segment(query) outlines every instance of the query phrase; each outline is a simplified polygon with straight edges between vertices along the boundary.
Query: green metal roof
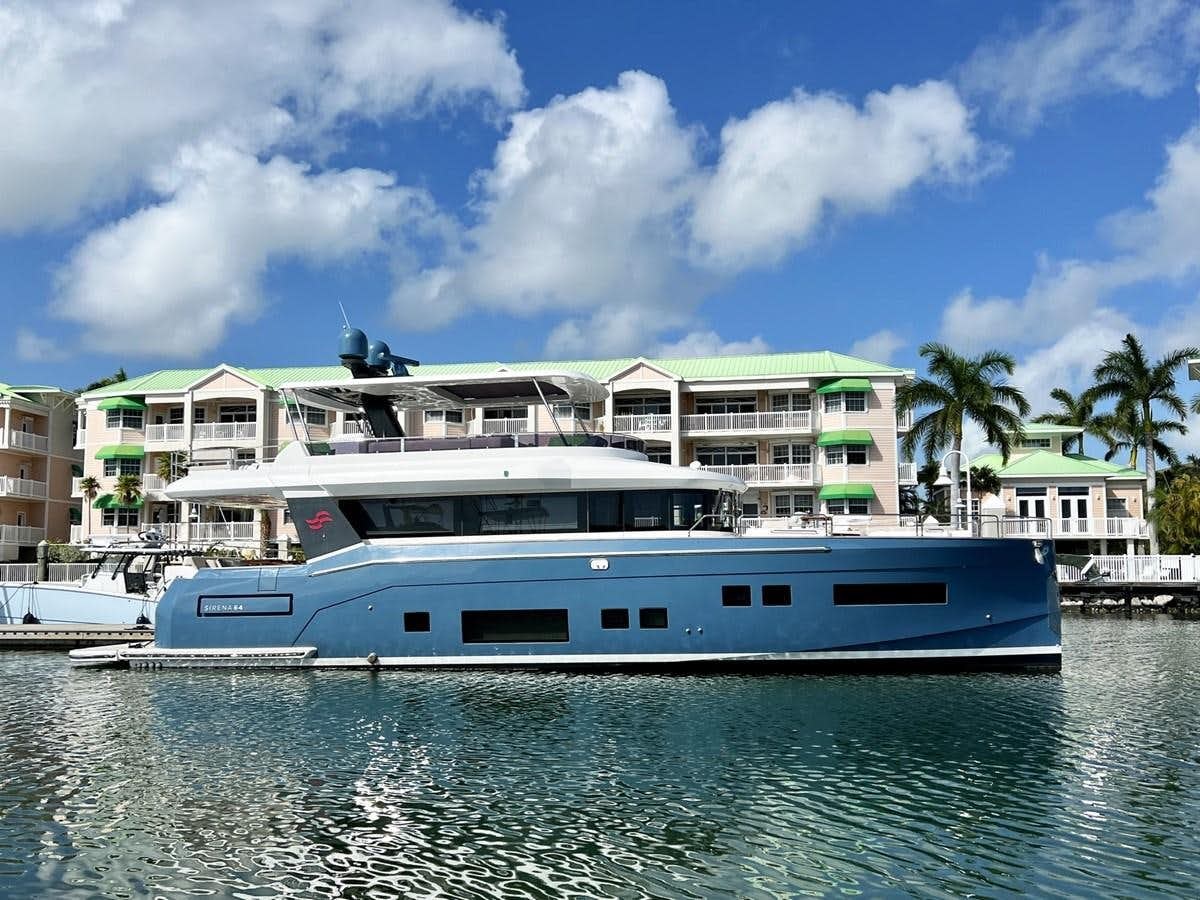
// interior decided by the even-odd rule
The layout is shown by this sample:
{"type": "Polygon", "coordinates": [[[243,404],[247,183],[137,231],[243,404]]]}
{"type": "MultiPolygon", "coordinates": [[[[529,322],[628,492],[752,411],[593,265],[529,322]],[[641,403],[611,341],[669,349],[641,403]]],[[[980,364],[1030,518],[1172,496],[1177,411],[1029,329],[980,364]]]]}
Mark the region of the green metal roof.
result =
{"type": "Polygon", "coordinates": [[[818,446],[857,445],[869,445],[873,444],[872,436],[869,430],[861,429],[841,429],[822,433],[817,442],[818,446]]]}
{"type": "MultiPolygon", "coordinates": [[[[842,374],[872,374],[905,375],[912,372],[829,351],[699,357],[684,359],[633,357],[586,360],[547,360],[504,363],[498,361],[430,364],[414,369],[414,373],[424,375],[480,374],[503,368],[516,371],[544,368],[564,369],[581,372],[604,382],[641,361],[682,379],[691,380],[794,375],[804,377],[836,376],[842,374]]],[[[159,370],[83,394],[88,399],[108,396],[181,391],[220,367],[159,370]]],[[[227,367],[273,390],[286,382],[349,379],[349,372],[343,366],[324,366],[252,368],[227,367]]]]}
{"type": "Polygon", "coordinates": [[[876,496],[873,487],[868,484],[831,484],[823,486],[819,493],[819,499],[825,500],[830,499],[872,499],[876,496]]]}
{"type": "Polygon", "coordinates": [[[822,394],[837,393],[849,391],[852,392],[865,392],[871,390],[871,384],[869,380],[864,378],[841,378],[823,385],[817,389],[816,394],[822,394]]]}
{"type": "Polygon", "coordinates": [[[971,460],[974,467],[988,466],[1003,477],[1084,477],[1145,479],[1145,474],[1135,469],[1078,454],[1059,454],[1045,449],[1011,456],[1006,466],[999,454],[990,454],[971,460]]]}
{"type": "Polygon", "coordinates": [[[131,458],[142,459],[145,454],[143,446],[128,444],[120,444],[118,445],[106,445],[101,447],[95,454],[95,458],[104,460],[108,459],[131,458]]]}

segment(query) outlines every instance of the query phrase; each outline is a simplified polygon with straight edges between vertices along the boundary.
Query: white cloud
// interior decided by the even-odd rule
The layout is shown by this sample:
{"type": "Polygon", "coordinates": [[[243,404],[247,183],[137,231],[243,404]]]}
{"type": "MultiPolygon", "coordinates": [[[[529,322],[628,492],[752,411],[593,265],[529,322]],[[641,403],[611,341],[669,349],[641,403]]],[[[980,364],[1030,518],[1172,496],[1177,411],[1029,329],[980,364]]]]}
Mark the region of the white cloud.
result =
{"type": "Polygon", "coordinates": [[[526,317],[553,310],[577,314],[552,330],[546,348],[551,355],[649,352],[663,333],[680,329],[704,332],[694,319],[698,303],[724,280],[743,268],[770,263],[805,240],[828,216],[883,211],[904,191],[921,181],[965,182],[985,175],[996,158],[971,131],[970,116],[951,86],[936,82],[869,95],[861,110],[841,98],[803,94],[762,108],[723,129],[721,157],[712,169],[699,164],[695,131],[680,124],[661,79],[634,71],[623,73],[615,86],[555,98],[546,107],[514,114],[509,134],[497,147],[493,167],[475,175],[477,223],[430,265],[401,278],[392,300],[395,314],[406,326],[439,328],[477,308],[526,317]]]}
{"type": "Polygon", "coordinates": [[[258,281],[271,261],[292,256],[323,264],[386,248],[388,235],[401,228],[436,220],[430,199],[421,192],[395,186],[389,175],[362,169],[311,174],[304,165],[279,157],[262,164],[253,156],[219,143],[184,149],[175,164],[160,171],[153,182],[164,200],[92,233],[75,251],[59,276],[56,313],[83,325],[85,346],[102,351],[188,357],[207,353],[218,343],[230,321],[253,319],[264,307],[258,281]]]}
{"type": "Polygon", "coordinates": [[[16,355],[19,360],[33,362],[42,362],[58,360],[66,357],[66,351],[59,341],[42,336],[27,328],[23,327],[17,329],[16,336],[16,355]]]}
{"type": "Polygon", "coordinates": [[[1200,9],[1185,0],[1064,0],[1047,9],[1037,27],[1025,34],[1016,34],[981,45],[961,69],[961,82],[968,93],[990,96],[998,114],[1024,129],[1035,125],[1048,109],[1080,96],[1128,92],[1157,98],[1180,84],[1192,63],[1200,59],[1200,9]]]}
{"type": "Polygon", "coordinates": [[[736,341],[726,341],[717,332],[710,330],[690,331],[677,341],[661,344],[655,351],[655,356],[672,359],[681,359],[699,357],[756,354],[770,353],[770,346],[762,336],[756,335],[748,340],[736,341]]]}
{"type": "Polygon", "coordinates": [[[1147,193],[1147,207],[1117,214],[1101,225],[1115,251],[1108,259],[1053,261],[1041,258],[1029,287],[1021,298],[994,297],[977,300],[968,289],[953,298],[943,314],[942,338],[964,349],[1007,343],[1037,343],[1041,335],[1065,332],[1095,313],[1097,307],[1119,289],[1161,279],[1180,281],[1200,273],[1200,242],[1195,241],[1200,203],[1200,126],[1195,126],[1167,148],[1167,163],[1155,186],[1147,193]]]}
{"type": "Polygon", "coordinates": [[[860,110],[841,97],[797,91],[790,99],[767,104],[741,120],[731,120],[721,131],[721,157],[713,175],[698,193],[693,226],[703,259],[725,270],[775,262],[811,238],[826,219],[887,211],[903,193],[922,181],[971,182],[993,171],[1003,156],[980,141],[972,130],[970,113],[952,86],[934,80],[914,87],[896,86],[886,93],[869,93],[860,110]]]}
{"type": "Polygon", "coordinates": [[[479,97],[505,109],[519,104],[523,96],[521,71],[499,25],[457,11],[447,0],[374,0],[346,5],[338,0],[289,0],[285,3],[245,3],[232,0],[145,3],[113,2],[83,4],[57,0],[17,1],[0,6],[0,133],[0,231],[59,224],[75,218],[83,208],[122,200],[154,166],[171,162],[180,146],[218,138],[257,154],[286,142],[330,141],[345,118],[416,114],[479,97]]]}
{"type": "Polygon", "coordinates": [[[850,348],[849,355],[879,363],[890,364],[896,352],[908,343],[893,331],[888,329],[883,329],[857,341],[850,348]]]}

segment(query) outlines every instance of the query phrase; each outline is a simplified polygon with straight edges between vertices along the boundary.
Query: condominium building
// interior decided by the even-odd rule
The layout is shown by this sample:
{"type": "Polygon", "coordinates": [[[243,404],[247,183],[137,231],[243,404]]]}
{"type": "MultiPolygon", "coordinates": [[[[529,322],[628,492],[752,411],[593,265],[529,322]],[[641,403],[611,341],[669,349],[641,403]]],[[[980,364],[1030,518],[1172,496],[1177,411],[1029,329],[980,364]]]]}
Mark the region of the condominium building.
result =
{"type": "Polygon", "coordinates": [[[58,388],[42,386],[12,386],[0,383],[0,562],[34,560],[37,544],[44,539],[63,541],[68,539],[72,521],[78,521],[79,510],[71,495],[72,476],[81,473],[82,454],[75,448],[73,435],[75,394],[58,388]]]}
{"type": "MultiPolygon", "coordinates": [[[[539,406],[403,413],[406,435],[447,437],[477,434],[518,434],[559,429],[609,431],[636,435],[644,440],[651,460],[682,465],[697,465],[737,475],[749,485],[742,504],[746,516],[787,516],[803,513],[897,516],[900,485],[916,483],[916,466],[900,460],[896,443],[910,423],[895,416],[895,391],[913,372],[827,351],[668,360],[636,358],[508,363],[495,362],[423,365],[419,375],[448,375],[553,368],[584,372],[608,386],[609,398],[593,407],[556,406],[553,417],[539,406]]],[[[271,513],[265,525],[247,510],[180,507],[161,493],[179,466],[219,451],[242,461],[270,459],[294,435],[280,385],[293,381],[350,378],[342,367],[247,369],[223,364],[213,368],[159,371],[85,394],[78,400],[78,432],[86,473],[97,478],[101,489],[85,505],[76,539],[101,541],[151,527],[182,539],[257,545],[262,538],[294,539],[295,531],[283,512],[271,513]],[[140,477],[144,496],[126,507],[117,502],[116,478],[123,473],[140,477]]],[[[294,411],[309,441],[356,439],[362,424],[315,408],[294,411]]]]}
{"type": "Polygon", "coordinates": [[[1145,517],[1146,477],[1141,471],[1077,453],[1064,452],[1064,443],[1071,444],[1084,429],[1026,422],[1024,438],[1005,464],[999,454],[990,454],[971,460],[974,467],[988,466],[998,474],[1002,485],[1000,496],[984,497],[980,511],[1004,516],[1001,523],[1005,535],[1052,537],[1059,552],[1079,553],[1144,552],[1149,533],[1145,517]]]}

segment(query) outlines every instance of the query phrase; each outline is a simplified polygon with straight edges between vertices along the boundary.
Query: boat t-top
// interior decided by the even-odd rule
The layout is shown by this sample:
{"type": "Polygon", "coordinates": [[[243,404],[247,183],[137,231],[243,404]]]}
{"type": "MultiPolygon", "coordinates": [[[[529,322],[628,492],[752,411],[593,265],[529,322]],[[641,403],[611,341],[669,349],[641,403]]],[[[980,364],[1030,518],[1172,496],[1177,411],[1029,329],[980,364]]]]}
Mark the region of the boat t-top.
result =
{"type": "Polygon", "coordinates": [[[71,651],[75,664],[145,667],[641,667],[1058,668],[1061,650],[1053,550],[1050,541],[922,535],[919,528],[879,535],[796,532],[744,535],[738,525],[741,480],[721,473],[649,462],[635,437],[560,429],[553,413],[557,404],[593,404],[606,398],[605,386],[582,373],[549,369],[443,377],[411,376],[415,364],[348,327],[340,355],[352,378],[284,385],[293,403],[362,416],[364,437],[323,444],[307,440],[298,415],[294,439],[274,460],[231,470],[194,469],[166,490],[177,501],[289,509],[307,559],[302,565],[204,570],[171,583],[158,605],[154,642],[71,651]],[[485,409],[539,403],[553,428],[535,433],[434,438],[405,435],[402,411],[485,409]]]}

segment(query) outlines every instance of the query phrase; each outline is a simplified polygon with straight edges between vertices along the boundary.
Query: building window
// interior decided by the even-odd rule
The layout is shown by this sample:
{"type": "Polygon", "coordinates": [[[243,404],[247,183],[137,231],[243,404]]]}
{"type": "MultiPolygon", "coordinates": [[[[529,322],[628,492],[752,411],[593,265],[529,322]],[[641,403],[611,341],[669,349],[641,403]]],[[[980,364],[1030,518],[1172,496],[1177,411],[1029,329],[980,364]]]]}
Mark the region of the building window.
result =
{"type": "Polygon", "coordinates": [[[843,412],[843,398],[841,393],[831,393],[823,396],[823,410],[824,414],[839,413],[843,412]]]}
{"type": "Polygon", "coordinates": [[[236,404],[219,406],[218,421],[222,423],[249,423],[256,422],[256,406],[252,404],[236,404]]]}
{"type": "Polygon", "coordinates": [[[1123,497],[1109,497],[1106,501],[1106,515],[1110,518],[1125,518],[1129,516],[1127,505],[1127,499],[1123,497]]]}
{"type": "Polygon", "coordinates": [[[848,445],[845,449],[847,465],[866,465],[868,461],[868,454],[867,447],[863,445],[848,445]]]}
{"type": "Polygon", "coordinates": [[[111,428],[117,428],[142,429],[144,422],[144,414],[142,410],[122,409],[106,410],[106,427],[111,428]]]}
{"type": "Polygon", "coordinates": [[[441,423],[462,424],[464,420],[464,414],[463,410],[424,410],[424,423],[441,423]]]}
{"type": "Polygon", "coordinates": [[[197,406],[193,408],[193,424],[204,424],[206,421],[206,409],[203,407],[197,406]]]}
{"type": "Polygon", "coordinates": [[[1052,446],[1051,438],[1046,437],[1040,438],[1030,438],[1028,437],[1022,440],[1021,445],[1023,448],[1034,449],[1050,449],[1052,446]]]}
{"type": "Polygon", "coordinates": [[[780,393],[771,395],[771,411],[810,411],[812,407],[812,396],[807,393],[780,393]]]}
{"type": "Polygon", "coordinates": [[[845,392],[844,399],[845,408],[847,412],[865,412],[867,408],[865,392],[845,392]]]}
{"type": "Polygon", "coordinates": [[[616,399],[615,415],[621,416],[656,415],[667,415],[671,413],[669,396],[664,395],[636,397],[625,397],[616,399]]]}
{"type": "Polygon", "coordinates": [[[643,629],[666,629],[668,626],[668,614],[666,608],[641,608],[639,611],[639,627],[643,629]]]}
{"type": "Polygon", "coordinates": [[[170,408],[167,412],[166,424],[183,424],[184,420],[184,408],[181,406],[170,408]]]}
{"type": "Polygon", "coordinates": [[[755,396],[719,397],[710,397],[698,396],[696,400],[696,411],[699,414],[752,413],[756,411],[756,400],[755,396]]]}
{"type": "Polygon", "coordinates": [[[236,465],[239,467],[256,462],[256,450],[237,450],[235,454],[236,465]]]}
{"type": "Polygon", "coordinates": [[[663,449],[647,448],[646,453],[647,458],[650,462],[671,465],[671,451],[668,449],[663,449]]]}
{"type": "Polygon", "coordinates": [[[601,610],[601,625],[602,629],[628,629],[630,620],[629,615],[629,610],[624,608],[606,608],[601,610]]]}
{"type": "Polygon", "coordinates": [[[102,510],[102,525],[110,527],[136,527],[139,523],[139,509],[123,508],[106,509],[102,510]]]}
{"type": "Polygon", "coordinates": [[[828,515],[854,515],[858,516],[870,514],[870,500],[859,498],[851,498],[847,499],[832,499],[825,502],[828,515]]]}
{"type": "Polygon", "coordinates": [[[593,418],[590,407],[586,405],[558,404],[553,404],[554,415],[557,419],[564,420],[572,420],[589,421],[593,418]]]}
{"type": "Polygon", "coordinates": [[[328,415],[327,410],[317,407],[301,405],[300,409],[304,422],[309,425],[324,426],[328,425],[328,415]]]}
{"type": "Polygon", "coordinates": [[[825,460],[825,465],[842,465],[845,461],[845,447],[841,445],[832,445],[824,448],[825,460]]]}
{"type": "Polygon", "coordinates": [[[759,516],[759,504],[756,502],[747,502],[742,504],[741,515],[747,517],[755,518],[759,516]]]}
{"type": "MultiPolygon", "coordinates": [[[[526,407],[509,407],[505,408],[489,408],[483,410],[483,420],[501,420],[524,419],[528,417],[528,411],[526,407]]],[[[427,416],[426,421],[431,421],[427,416]]],[[[436,419],[432,421],[440,421],[440,419],[436,419]]]]}
{"type": "Polygon", "coordinates": [[[121,475],[129,475],[140,476],[142,461],[139,459],[107,459],[103,461],[103,475],[106,477],[115,477],[121,475]]]}
{"type": "Polygon", "coordinates": [[[796,443],[798,444],[777,444],[772,446],[772,463],[779,464],[805,465],[812,463],[812,444],[796,443]]]}
{"type": "Polygon", "coordinates": [[[772,500],[775,516],[782,517],[788,517],[794,515],[811,515],[814,510],[814,494],[810,492],[803,492],[799,493],[777,494],[772,495],[772,500]]]}
{"type": "Polygon", "coordinates": [[[701,446],[696,449],[697,460],[704,466],[751,465],[757,464],[757,448],[753,445],[741,445],[739,446],[701,446]]]}

